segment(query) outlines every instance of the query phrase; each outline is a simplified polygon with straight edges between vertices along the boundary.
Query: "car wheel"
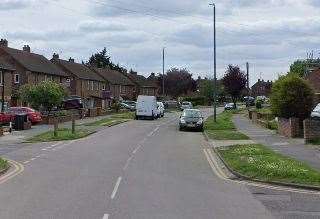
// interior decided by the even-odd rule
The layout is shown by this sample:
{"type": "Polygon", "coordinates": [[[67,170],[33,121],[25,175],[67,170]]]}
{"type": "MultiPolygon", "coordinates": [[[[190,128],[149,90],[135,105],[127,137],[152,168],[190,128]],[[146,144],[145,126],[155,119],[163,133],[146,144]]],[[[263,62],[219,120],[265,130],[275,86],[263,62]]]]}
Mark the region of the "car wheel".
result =
{"type": "Polygon", "coordinates": [[[180,125],[179,127],[179,131],[183,131],[183,129],[180,125]]]}

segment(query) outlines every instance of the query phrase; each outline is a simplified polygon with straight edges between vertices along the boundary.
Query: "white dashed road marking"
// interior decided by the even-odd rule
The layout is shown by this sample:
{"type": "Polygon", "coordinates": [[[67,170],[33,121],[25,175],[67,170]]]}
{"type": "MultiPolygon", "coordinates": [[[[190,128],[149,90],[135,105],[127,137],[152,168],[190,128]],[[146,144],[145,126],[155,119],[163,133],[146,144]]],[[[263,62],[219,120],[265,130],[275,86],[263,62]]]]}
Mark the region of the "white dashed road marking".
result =
{"type": "Polygon", "coordinates": [[[122,177],[120,177],[118,178],[113,191],[111,195],[111,199],[114,199],[118,190],[120,184],[122,179],[122,177]]]}

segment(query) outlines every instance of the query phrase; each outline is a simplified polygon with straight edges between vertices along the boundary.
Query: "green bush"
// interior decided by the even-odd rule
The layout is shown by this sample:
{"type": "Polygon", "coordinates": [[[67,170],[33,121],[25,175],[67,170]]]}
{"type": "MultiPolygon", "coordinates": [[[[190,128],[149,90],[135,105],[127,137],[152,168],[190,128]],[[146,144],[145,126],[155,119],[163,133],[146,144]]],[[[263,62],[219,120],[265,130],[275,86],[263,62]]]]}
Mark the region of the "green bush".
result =
{"type": "Polygon", "coordinates": [[[288,75],[279,78],[274,84],[272,89],[271,100],[271,110],[274,115],[280,117],[287,118],[294,117],[302,119],[309,117],[312,110],[313,102],[313,91],[309,84],[303,79],[295,75],[288,75]]]}
{"type": "Polygon", "coordinates": [[[188,97],[184,98],[184,101],[187,101],[192,103],[193,105],[194,106],[203,105],[201,106],[206,105],[207,105],[208,101],[206,97],[202,96],[198,96],[200,97],[188,97]]]}
{"type": "Polygon", "coordinates": [[[262,105],[263,101],[261,100],[257,100],[255,105],[257,109],[262,109],[262,105]]]}

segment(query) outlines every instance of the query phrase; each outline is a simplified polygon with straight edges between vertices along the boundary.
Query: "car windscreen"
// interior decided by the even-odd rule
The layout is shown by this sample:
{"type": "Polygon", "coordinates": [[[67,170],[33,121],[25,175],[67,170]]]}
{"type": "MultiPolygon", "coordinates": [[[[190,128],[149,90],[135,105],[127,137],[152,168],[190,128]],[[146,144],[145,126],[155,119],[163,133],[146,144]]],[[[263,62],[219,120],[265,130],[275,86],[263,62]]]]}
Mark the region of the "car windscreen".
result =
{"type": "Polygon", "coordinates": [[[200,111],[190,110],[185,110],[182,115],[182,117],[187,117],[198,118],[202,117],[201,113],[200,111]]]}
{"type": "Polygon", "coordinates": [[[313,111],[316,112],[320,112],[320,104],[318,104],[314,109],[313,111]]]}

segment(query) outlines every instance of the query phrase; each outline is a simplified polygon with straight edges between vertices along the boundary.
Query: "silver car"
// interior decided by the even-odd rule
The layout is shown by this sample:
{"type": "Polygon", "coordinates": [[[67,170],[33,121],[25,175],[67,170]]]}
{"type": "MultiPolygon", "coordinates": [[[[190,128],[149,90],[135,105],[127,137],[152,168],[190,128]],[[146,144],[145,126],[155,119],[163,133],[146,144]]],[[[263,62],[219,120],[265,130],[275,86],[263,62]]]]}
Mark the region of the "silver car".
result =
{"type": "Polygon", "coordinates": [[[180,107],[181,111],[185,110],[186,109],[192,109],[193,107],[192,103],[190,102],[185,101],[183,102],[182,103],[180,107]]]}
{"type": "Polygon", "coordinates": [[[314,109],[311,114],[311,117],[314,118],[320,119],[320,102],[314,109]]]}

